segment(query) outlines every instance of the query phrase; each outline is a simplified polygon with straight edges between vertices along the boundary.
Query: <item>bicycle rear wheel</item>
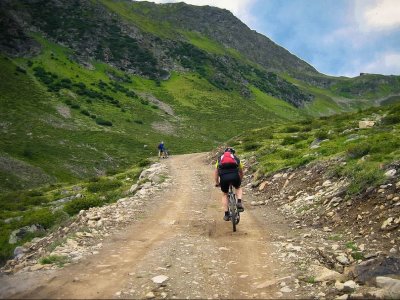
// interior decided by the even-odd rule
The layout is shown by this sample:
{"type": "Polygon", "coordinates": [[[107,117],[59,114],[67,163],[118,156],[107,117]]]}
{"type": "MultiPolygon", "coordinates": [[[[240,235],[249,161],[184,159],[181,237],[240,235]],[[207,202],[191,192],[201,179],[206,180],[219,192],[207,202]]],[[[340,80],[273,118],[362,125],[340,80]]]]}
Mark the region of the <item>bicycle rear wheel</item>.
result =
{"type": "Polygon", "coordinates": [[[238,222],[237,221],[237,213],[235,211],[231,211],[231,218],[233,230],[233,232],[236,232],[236,226],[238,222]]]}
{"type": "Polygon", "coordinates": [[[236,230],[236,226],[238,223],[238,214],[236,206],[236,201],[235,196],[233,192],[232,192],[230,193],[229,194],[229,207],[231,222],[232,222],[233,232],[237,231],[236,230]]]}

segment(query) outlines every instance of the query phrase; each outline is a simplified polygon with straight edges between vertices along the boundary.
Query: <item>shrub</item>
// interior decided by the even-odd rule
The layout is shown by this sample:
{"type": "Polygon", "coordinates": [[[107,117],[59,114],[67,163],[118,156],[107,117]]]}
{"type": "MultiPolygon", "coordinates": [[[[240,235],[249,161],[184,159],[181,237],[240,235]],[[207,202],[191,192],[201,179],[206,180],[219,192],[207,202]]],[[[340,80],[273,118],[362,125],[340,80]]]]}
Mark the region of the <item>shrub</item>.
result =
{"type": "Polygon", "coordinates": [[[252,151],[256,150],[262,146],[259,143],[255,142],[245,142],[243,145],[244,152],[245,151],[252,151]]]}
{"type": "Polygon", "coordinates": [[[292,133],[300,131],[300,128],[297,126],[288,126],[284,128],[283,131],[284,132],[288,133],[292,133]]]}
{"type": "Polygon", "coordinates": [[[102,179],[97,182],[89,183],[87,187],[87,190],[93,193],[100,192],[108,191],[109,190],[113,190],[121,186],[122,185],[120,181],[116,180],[108,180],[102,179]]]}
{"type": "Polygon", "coordinates": [[[140,98],[140,102],[144,105],[148,105],[149,103],[149,101],[142,98],[140,98]]]}
{"type": "Polygon", "coordinates": [[[34,152],[33,150],[29,148],[25,148],[23,151],[22,155],[27,158],[30,159],[32,159],[34,156],[34,152]]]}
{"type": "Polygon", "coordinates": [[[94,207],[101,206],[103,203],[101,199],[97,198],[79,198],[67,203],[64,207],[65,213],[66,211],[69,215],[73,215],[78,214],[80,210],[86,210],[92,207],[94,207]]]}
{"type": "Polygon", "coordinates": [[[65,263],[69,262],[69,260],[67,256],[51,255],[50,256],[44,257],[42,257],[39,261],[40,264],[54,264],[60,267],[64,266],[65,263]]]}
{"type": "Polygon", "coordinates": [[[368,154],[371,148],[371,147],[369,144],[365,143],[362,143],[358,144],[349,146],[346,152],[348,157],[354,159],[360,158],[368,154]]]}
{"type": "Polygon", "coordinates": [[[295,144],[300,141],[304,139],[304,136],[286,136],[288,137],[284,137],[283,142],[282,140],[281,145],[288,145],[295,144]]]}
{"type": "Polygon", "coordinates": [[[26,74],[27,72],[27,71],[19,66],[17,66],[16,69],[16,71],[21,73],[26,74]]]}
{"type": "Polygon", "coordinates": [[[281,150],[279,154],[281,158],[286,159],[290,159],[295,157],[299,154],[295,151],[285,150],[281,150]]]}
{"type": "Polygon", "coordinates": [[[53,213],[52,212],[49,208],[42,208],[40,209],[34,210],[24,215],[23,222],[23,226],[35,224],[39,224],[44,227],[42,228],[48,229],[65,218],[66,217],[63,213],[62,211],[57,211],[53,213]]]}
{"type": "Polygon", "coordinates": [[[143,124],[143,121],[141,120],[134,120],[135,123],[139,124],[143,124]]]}
{"type": "Polygon", "coordinates": [[[323,140],[328,138],[328,134],[327,132],[323,130],[320,130],[315,133],[315,137],[320,140],[323,140]]]}
{"type": "Polygon", "coordinates": [[[96,118],[96,122],[98,125],[105,126],[113,126],[112,122],[110,121],[105,120],[101,118],[96,118]]]}
{"type": "Polygon", "coordinates": [[[392,114],[387,116],[382,119],[382,124],[387,125],[391,125],[400,123],[400,115],[399,115],[392,114]]]}
{"type": "Polygon", "coordinates": [[[150,165],[151,161],[147,159],[143,159],[139,161],[138,164],[139,167],[146,167],[146,166],[150,165]]]}
{"type": "Polygon", "coordinates": [[[351,181],[350,185],[347,192],[350,195],[358,194],[364,190],[368,187],[373,187],[380,184],[384,181],[384,176],[383,171],[379,169],[376,165],[367,164],[363,162],[362,164],[358,164],[353,168],[346,170],[345,174],[351,181]]]}
{"type": "Polygon", "coordinates": [[[80,107],[80,105],[76,103],[73,103],[71,106],[72,109],[79,109],[80,107]]]}
{"type": "Polygon", "coordinates": [[[91,116],[89,112],[90,111],[88,111],[85,109],[81,110],[81,112],[82,114],[87,116],[91,116]]]}

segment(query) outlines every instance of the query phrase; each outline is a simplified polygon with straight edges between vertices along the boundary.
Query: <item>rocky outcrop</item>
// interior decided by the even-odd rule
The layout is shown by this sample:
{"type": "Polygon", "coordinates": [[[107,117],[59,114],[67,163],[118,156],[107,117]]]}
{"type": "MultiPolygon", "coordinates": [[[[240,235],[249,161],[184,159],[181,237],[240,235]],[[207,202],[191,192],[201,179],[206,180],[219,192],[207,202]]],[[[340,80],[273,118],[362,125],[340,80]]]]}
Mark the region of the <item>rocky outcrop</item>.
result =
{"type": "Polygon", "coordinates": [[[315,296],[345,299],[352,297],[369,298],[373,297],[378,299],[391,298],[398,292],[397,283],[389,279],[387,284],[376,284],[382,281],[379,276],[396,278],[400,275],[398,242],[400,237],[400,220],[398,216],[400,211],[400,181],[397,174],[397,163],[387,167],[387,182],[375,188],[370,188],[361,194],[349,196],[347,191],[350,181],[346,178],[337,178],[328,173],[329,166],[343,163],[339,158],[328,161],[315,163],[296,169],[286,169],[265,178],[256,174],[247,175],[247,186],[259,199],[251,203],[252,209],[268,209],[272,206],[276,208],[284,215],[294,231],[305,232],[296,238],[288,239],[280,236],[274,244],[278,250],[277,258],[285,262],[304,268],[306,275],[303,280],[315,284],[321,292],[320,296],[316,291],[315,296]],[[323,287],[334,283],[335,288],[330,290],[323,287]]]}

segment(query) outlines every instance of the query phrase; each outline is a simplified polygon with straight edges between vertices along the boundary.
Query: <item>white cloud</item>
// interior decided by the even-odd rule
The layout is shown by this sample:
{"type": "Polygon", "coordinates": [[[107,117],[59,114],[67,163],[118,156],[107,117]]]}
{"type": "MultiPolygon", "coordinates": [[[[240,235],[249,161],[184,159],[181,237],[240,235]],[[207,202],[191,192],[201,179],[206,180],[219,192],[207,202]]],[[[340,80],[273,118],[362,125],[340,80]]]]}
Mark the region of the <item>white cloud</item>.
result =
{"type": "Polygon", "coordinates": [[[400,26],[400,2],[397,0],[382,0],[377,2],[375,6],[370,8],[366,10],[364,15],[368,25],[372,27],[379,28],[390,28],[400,26]]]}
{"type": "Polygon", "coordinates": [[[378,57],[373,61],[367,64],[362,72],[373,73],[377,73],[387,75],[391,75],[400,74],[400,53],[396,52],[387,52],[378,57]]]}
{"type": "Polygon", "coordinates": [[[357,0],[355,7],[358,11],[357,11],[359,26],[368,31],[371,30],[388,30],[400,27],[400,2],[397,0],[366,0],[357,0]]]}
{"type": "MultiPolygon", "coordinates": [[[[183,2],[194,5],[203,6],[207,5],[226,9],[230,11],[237,17],[249,26],[256,23],[255,22],[256,17],[251,14],[250,10],[251,6],[258,0],[184,0],[186,1],[178,0],[152,0],[152,2],[161,3],[172,3],[183,2]]],[[[135,0],[138,1],[145,1],[143,0],[135,0]]]]}

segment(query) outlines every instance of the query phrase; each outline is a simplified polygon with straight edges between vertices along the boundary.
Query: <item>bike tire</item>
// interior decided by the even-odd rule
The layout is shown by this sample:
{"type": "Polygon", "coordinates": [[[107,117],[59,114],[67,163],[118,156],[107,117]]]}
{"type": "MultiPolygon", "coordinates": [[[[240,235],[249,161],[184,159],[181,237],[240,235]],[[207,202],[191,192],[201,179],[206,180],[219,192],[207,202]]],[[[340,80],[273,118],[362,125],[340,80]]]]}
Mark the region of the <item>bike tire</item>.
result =
{"type": "Polygon", "coordinates": [[[231,218],[233,230],[233,232],[236,232],[237,218],[237,213],[234,211],[232,211],[231,214],[231,218]]]}

